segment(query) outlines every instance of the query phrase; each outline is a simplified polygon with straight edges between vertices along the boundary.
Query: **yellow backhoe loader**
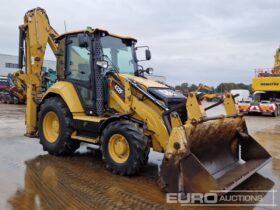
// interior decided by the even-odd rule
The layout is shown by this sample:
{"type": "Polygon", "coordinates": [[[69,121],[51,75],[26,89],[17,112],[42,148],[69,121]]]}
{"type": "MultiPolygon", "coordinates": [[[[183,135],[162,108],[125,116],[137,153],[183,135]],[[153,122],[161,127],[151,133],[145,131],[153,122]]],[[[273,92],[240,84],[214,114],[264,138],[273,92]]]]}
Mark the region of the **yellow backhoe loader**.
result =
{"type": "MultiPolygon", "coordinates": [[[[141,47],[136,47],[136,39],[130,37],[120,36],[98,28],[71,32],[60,35],[51,27],[45,11],[39,7],[26,12],[24,19],[24,24],[20,26],[19,55],[19,65],[22,69],[23,58],[25,57],[26,69],[20,76],[27,86],[26,131],[26,135],[32,137],[39,137],[44,150],[54,155],[69,155],[79,148],[80,142],[92,143],[100,146],[104,161],[108,169],[117,174],[129,176],[138,173],[147,162],[151,147],[154,151],[165,153],[160,173],[159,181],[161,188],[168,192],[208,192],[212,190],[221,190],[227,192],[249,177],[272,159],[265,149],[261,146],[248,134],[243,116],[237,113],[232,95],[227,95],[223,102],[227,114],[214,117],[207,117],[195,93],[191,93],[187,98],[164,85],[145,78],[144,73],[150,72],[150,68],[144,70],[140,65],[135,52],[141,47]],[[42,91],[42,67],[47,43],[49,44],[57,59],[57,71],[58,81],[49,88],[46,92],[42,91]]],[[[146,60],[151,59],[151,54],[147,46],[145,52],[146,60]]]]}

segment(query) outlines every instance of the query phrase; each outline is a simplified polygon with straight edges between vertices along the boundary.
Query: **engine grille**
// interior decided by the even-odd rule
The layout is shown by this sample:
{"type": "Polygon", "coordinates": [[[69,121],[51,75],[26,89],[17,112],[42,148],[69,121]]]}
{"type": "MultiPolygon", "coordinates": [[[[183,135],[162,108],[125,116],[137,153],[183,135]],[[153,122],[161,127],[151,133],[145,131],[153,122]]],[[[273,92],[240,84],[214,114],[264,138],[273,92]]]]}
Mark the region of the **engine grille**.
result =
{"type": "MultiPolygon", "coordinates": [[[[168,99],[170,100],[166,101],[166,106],[170,109],[177,105],[182,103],[187,101],[185,99],[181,100],[183,99],[168,99]]],[[[187,115],[186,106],[184,106],[176,110],[179,115],[182,122],[184,123],[187,119],[187,115]]]]}

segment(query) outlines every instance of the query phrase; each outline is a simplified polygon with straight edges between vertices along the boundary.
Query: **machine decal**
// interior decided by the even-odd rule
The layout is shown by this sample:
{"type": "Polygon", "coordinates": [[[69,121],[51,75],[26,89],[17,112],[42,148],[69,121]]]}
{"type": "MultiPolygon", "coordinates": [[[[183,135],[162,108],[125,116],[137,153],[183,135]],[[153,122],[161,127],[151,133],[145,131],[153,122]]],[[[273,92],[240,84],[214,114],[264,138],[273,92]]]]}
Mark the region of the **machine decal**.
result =
{"type": "Polygon", "coordinates": [[[280,84],[278,83],[260,83],[261,86],[278,86],[280,84]]]}
{"type": "Polygon", "coordinates": [[[111,82],[113,83],[111,83],[114,90],[123,100],[125,97],[125,91],[123,86],[119,84],[114,81],[111,82]]]}

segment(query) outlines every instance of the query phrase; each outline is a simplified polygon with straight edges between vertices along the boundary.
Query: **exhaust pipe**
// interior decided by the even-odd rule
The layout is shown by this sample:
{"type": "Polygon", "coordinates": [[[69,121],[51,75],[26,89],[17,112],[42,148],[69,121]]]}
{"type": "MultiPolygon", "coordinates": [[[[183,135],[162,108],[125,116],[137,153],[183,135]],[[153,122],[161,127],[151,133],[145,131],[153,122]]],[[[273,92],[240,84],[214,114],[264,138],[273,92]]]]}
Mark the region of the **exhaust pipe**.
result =
{"type": "Polygon", "coordinates": [[[25,33],[22,29],[23,28],[19,27],[19,49],[18,64],[18,68],[21,69],[23,68],[24,51],[24,47],[25,33]]]}

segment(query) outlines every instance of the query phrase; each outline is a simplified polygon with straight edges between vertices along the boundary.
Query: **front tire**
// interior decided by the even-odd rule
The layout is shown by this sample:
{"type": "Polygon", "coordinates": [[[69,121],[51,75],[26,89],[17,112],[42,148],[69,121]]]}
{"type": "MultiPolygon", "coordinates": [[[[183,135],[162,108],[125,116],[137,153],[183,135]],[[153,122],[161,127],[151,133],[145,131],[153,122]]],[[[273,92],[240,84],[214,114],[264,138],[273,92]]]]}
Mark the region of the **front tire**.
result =
{"type": "Polygon", "coordinates": [[[147,162],[150,149],[147,138],[144,134],[143,129],[137,124],[127,120],[121,120],[110,123],[103,131],[101,138],[101,148],[103,159],[106,163],[106,167],[114,173],[126,176],[137,174],[147,162]]]}
{"type": "Polygon", "coordinates": [[[71,124],[72,118],[71,112],[69,110],[62,99],[58,97],[52,97],[45,100],[41,107],[39,114],[39,122],[38,126],[39,128],[39,132],[40,144],[42,144],[44,151],[48,151],[49,154],[56,155],[67,155],[72,153],[79,148],[80,143],[70,139],[73,131],[71,124]]]}

